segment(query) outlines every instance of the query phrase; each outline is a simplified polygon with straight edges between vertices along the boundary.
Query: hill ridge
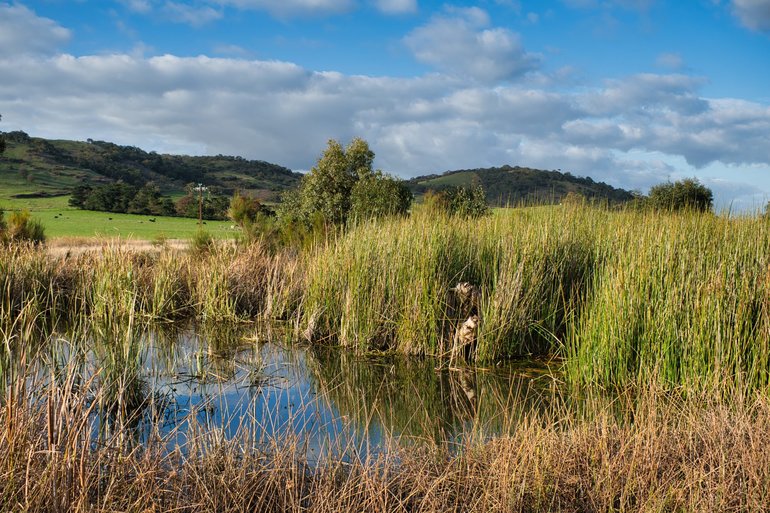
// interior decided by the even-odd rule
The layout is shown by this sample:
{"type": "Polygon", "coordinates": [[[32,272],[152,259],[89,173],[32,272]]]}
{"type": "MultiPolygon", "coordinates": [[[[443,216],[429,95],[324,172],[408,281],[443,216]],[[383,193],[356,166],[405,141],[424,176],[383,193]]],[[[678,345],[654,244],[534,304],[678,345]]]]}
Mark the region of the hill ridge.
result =
{"type": "Polygon", "coordinates": [[[422,194],[430,190],[438,191],[454,186],[465,186],[479,184],[484,188],[487,199],[491,204],[500,206],[527,203],[557,203],[570,192],[582,195],[588,199],[606,200],[611,203],[620,203],[634,199],[633,193],[621,188],[617,188],[603,182],[595,181],[589,177],[580,177],[558,170],[549,171],[520,166],[505,165],[497,167],[452,170],[437,174],[422,175],[409,180],[408,185],[414,194],[422,194]]]}

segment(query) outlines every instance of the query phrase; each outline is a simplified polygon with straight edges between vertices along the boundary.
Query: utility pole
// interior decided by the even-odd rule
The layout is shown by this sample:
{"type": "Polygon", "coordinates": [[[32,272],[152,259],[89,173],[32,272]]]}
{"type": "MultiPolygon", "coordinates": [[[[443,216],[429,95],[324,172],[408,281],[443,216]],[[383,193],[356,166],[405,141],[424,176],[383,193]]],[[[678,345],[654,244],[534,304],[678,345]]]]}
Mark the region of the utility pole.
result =
{"type": "Polygon", "coordinates": [[[200,182],[197,186],[193,189],[198,192],[199,196],[199,220],[198,225],[200,229],[202,226],[202,212],[203,196],[203,192],[208,190],[208,188],[203,186],[200,182]]]}

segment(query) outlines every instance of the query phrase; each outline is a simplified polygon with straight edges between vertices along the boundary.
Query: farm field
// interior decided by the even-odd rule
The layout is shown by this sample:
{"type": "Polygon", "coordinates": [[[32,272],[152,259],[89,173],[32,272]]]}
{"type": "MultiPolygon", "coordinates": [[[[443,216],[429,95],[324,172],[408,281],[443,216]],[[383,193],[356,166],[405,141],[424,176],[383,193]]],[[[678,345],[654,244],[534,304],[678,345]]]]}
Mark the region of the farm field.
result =
{"type": "MultiPolygon", "coordinates": [[[[48,198],[0,198],[0,207],[7,210],[26,209],[43,223],[46,235],[49,239],[78,237],[91,238],[119,238],[145,240],[152,240],[161,238],[176,239],[189,239],[198,231],[198,220],[189,218],[139,215],[92,211],[76,209],[67,205],[68,195],[48,198]]],[[[204,229],[216,238],[223,239],[236,237],[237,231],[231,228],[232,223],[228,221],[204,221],[204,229]]]]}

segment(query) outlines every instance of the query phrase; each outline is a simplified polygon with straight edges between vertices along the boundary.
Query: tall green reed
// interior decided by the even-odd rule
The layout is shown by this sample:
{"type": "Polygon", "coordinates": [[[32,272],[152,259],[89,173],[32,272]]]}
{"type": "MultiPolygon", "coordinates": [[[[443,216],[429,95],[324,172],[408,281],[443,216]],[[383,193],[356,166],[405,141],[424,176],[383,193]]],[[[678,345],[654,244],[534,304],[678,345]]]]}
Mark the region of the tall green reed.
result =
{"type": "Polygon", "coordinates": [[[720,388],[727,382],[740,384],[749,388],[767,388],[770,375],[770,283],[768,273],[770,262],[770,235],[764,220],[749,218],[732,219],[693,213],[670,215],[622,213],[610,217],[614,236],[606,263],[600,270],[583,315],[571,326],[566,366],[571,382],[611,386],[632,382],[658,381],[672,386],[685,385],[720,388]]]}
{"type": "Polygon", "coordinates": [[[475,358],[481,360],[528,354],[545,354],[557,348],[568,319],[581,300],[597,256],[586,233],[573,233],[569,218],[577,216],[572,210],[540,209],[534,213],[511,212],[474,220],[432,217],[418,213],[408,219],[361,225],[309,256],[305,265],[308,276],[304,307],[304,321],[316,338],[328,337],[360,350],[387,348],[409,353],[445,354],[450,348],[453,331],[464,318],[455,318],[450,289],[459,282],[469,282],[480,291],[478,309],[482,318],[475,358]]]}

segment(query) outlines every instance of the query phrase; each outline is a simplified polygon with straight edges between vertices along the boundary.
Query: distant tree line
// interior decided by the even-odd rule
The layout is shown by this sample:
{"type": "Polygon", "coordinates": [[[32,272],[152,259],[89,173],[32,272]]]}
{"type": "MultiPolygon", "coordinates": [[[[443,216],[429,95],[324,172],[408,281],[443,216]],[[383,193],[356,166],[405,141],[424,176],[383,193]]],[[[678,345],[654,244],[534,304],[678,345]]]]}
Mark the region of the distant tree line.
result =
{"type": "Polygon", "coordinates": [[[80,185],[73,190],[69,202],[70,206],[82,209],[108,212],[165,216],[175,216],[197,218],[199,214],[199,209],[202,205],[202,218],[209,220],[226,220],[230,201],[229,197],[219,194],[203,194],[200,198],[196,193],[192,185],[187,187],[187,194],[175,202],[168,196],[163,195],[159,187],[154,183],[150,182],[140,187],[122,182],[100,185],[80,185]]]}

